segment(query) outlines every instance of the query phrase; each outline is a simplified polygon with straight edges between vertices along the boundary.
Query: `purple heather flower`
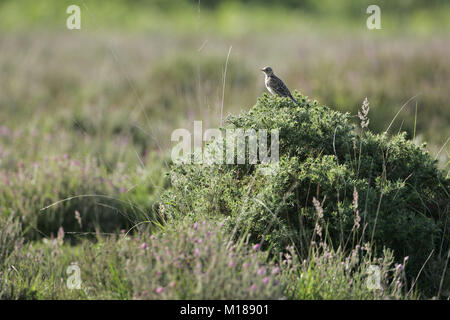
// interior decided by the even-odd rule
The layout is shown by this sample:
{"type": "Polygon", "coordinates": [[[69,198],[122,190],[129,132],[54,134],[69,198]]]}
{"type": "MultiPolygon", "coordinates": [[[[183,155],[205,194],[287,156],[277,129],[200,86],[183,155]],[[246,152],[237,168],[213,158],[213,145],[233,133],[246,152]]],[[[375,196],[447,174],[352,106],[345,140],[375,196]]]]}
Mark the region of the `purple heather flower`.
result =
{"type": "Polygon", "coordinates": [[[254,283],[250,288],[252,289],[250,290],[256,291],[257,289],[257,287],[254,283]]]}
{"type": "Polygon", "coordinates": [[[194,229],[197,230],[198,228],[198,223],[196,223],[198,222],[194,223],[194,229]]]}
{"type": "Polygon", "coordinates": [[[81,164],[78,160],[74,159],[72,160],[72,164],[76,166],[81,167],[81,164]]]}
{"type": "Polygon", "coordinates": [[[253,250],[259,250],[260,246],[260,244],[256,244],[253,246],[253,250]]]}
{"type": "Polygon", "coordinates": [[[246,269],[249,267],[249,263],[245,262],[247,263],[243,263],[243,268],[246,269]]]}
{"type": "Polygon", "coordinates": [[[279,267],[275,267],[272,271],[272,274],[275,275],[279,274],[280,270],[280,268],[279,267]]]}
{"type": "Polygon", "coordinates": [[[230,260],[230,261],[228,265],[230,268],[234,267],[234,265],[235,265],[233,260],[230,260]]]}
{"type": "Polygon", "coordinates": [[[142,249],[146,249],[147,248],[147,244],[145,242],[141,244],[140,248],[142,249]]]}
{"type": "Polygon", "coordinates": [[[257,274],[261,276],[261,274],[262,276],[265,272],[264,268],[260,268],[257,272],[257,274]]]}
{"type": "Polygon", "coordinates": [[[264,277],[263,280],[262,280],[265,285],[267,285],[269,283],[270,279],[269,277],[264,277]]]}
{"type": "Polygon", "coordinates": [[[122,193],[126,193],[127,191],[128,190],[124,187],[120,187],[120,192],[122,193]]]}
{"type": "Polygon", "coordinates": [[[157,294],[159,294],[163,292],[164,290],[164,288],[163,287],[159,287],[155,290],[157,294]]]}
{"type": "Polygon", "coordinates": [[[198,248],[195,248],[194,252],[194,256],[197,257],[200,255],[200,252],[198,248]]]}

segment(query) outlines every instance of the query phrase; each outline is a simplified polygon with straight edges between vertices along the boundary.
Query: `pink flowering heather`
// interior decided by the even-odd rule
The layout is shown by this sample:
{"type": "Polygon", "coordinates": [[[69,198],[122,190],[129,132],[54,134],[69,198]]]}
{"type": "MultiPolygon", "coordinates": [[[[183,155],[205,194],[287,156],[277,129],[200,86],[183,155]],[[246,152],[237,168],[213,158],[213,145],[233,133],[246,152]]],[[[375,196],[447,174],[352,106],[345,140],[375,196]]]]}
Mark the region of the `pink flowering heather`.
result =
{"type": "Polygon", "coordinates": [[[161,294],[164,290],[164,288],[163,287],[159,287],[154,291],[158,294],[161,294]]]}
{"type": "Polygon", "coordinates": [[[140,248],[145,250],[147,248],[147,244],[145,242],[141,244],[140,248]]]}
{"type": "Polygon", "coordinates": [[[264,275],[265,271],[265,269],[264,268],[260,268],[257,272],[257,274],[261,276],[262,275],[264,275]]]}
{"type": "Polygon", "coordinates": [[[262,281],[266,286],[269,282],[270,280],[270,278],[269,277],[264,277],[262,281]]]}
{"type": "Polygon", "coordinates": [[[254,251],[259,250],[260,246],[260,244],[256,244],[253,246],[253,250],[256,250],[254,251]]]}

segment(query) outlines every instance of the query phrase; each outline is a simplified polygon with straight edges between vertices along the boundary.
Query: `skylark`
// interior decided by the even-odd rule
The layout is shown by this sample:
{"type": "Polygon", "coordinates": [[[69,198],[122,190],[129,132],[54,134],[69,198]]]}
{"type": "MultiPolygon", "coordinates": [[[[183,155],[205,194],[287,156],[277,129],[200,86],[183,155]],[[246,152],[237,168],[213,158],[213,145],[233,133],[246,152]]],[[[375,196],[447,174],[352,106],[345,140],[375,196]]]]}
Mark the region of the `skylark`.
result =
{"type": "Polygon", "coordinates": [[[269,92],[274,95],[276,94],[282,97],[288,97],[296,104],[298,104],[287,87],[283,82],[283,81],[276,76],[273,72],[272,68],[267,66],[267,67],[262,68],[261,71],[264,72],[265,76],[265,85],[269,92]]]}

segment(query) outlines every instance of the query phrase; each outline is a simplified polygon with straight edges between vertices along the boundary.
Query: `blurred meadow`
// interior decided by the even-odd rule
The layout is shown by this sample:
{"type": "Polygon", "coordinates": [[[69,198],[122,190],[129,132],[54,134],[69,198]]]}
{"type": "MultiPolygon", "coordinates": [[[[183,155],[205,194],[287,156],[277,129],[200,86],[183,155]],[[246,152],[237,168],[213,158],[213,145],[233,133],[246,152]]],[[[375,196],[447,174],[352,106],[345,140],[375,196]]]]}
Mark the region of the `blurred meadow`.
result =
{"type": "MultiPolygon", "coordinates": [[[[291,299],[342,298],[417,298],[417,292],[401,293],[390,286],[382,296],[363,291],[347,293],[334,291],[309,293],[312,287],[303,289],[286,284],[286,291],[271,285],[259,295],[240,291],[233,296],[240,284],[231,282],[222,295],[197,291],[195,270],[168,282],[164,292],[151,279],[156,269],[143,272],[145,257],[135,253],[141,243],[149,243],[150,233],[164,231],[179,250],[193,237],[186,222],[179,222],[182,227],[168,226],[160,207],[161,196],[170,186],[170,153],[174,143],[170,139],[172,131],[178,128],[193,129],[193,120],[203,120],[203,129],[219,127],[227,115],[247,111],[266,90],[260,67],[270,65],[291,89],[335,110],[349,113],[353,123],[358,123],[357,113],[366,97],[370,103],[369,128],[374,133],[406,131],[406,137],[418,145],[427,142],[426,148],[448,178],[449,173],[450,133],[450,2],[442,0],[360,1],[355,0],[333,1],[292,0],[276,1],[112,0],[107,2],[92,0],[0,0],[0,192],[1,242],[2,250],[0,298],[91,298],[86,292],[68,292],[64,287],[66,266],[73,260],[83,264],[95,298],[227,298],[279,298],[286,295],[291,299]],[[371,3],[381,6],[381,31],[366,28],[367,8],[371,3]],[[68,30],[66,9],[71,3],[81,7],[81,30],[68,30]],[[113,245],[121,230],[140,231],[132,243],[113,245]],[[10,270],[11,261],[23,271],[20,276],[10,270]],[[175,289],[174,285],[184,280],[185,291],[175,289]],[[105,249],[99,259],[93,259],[100,247],[105,249]],[[128,256],[127,269],[121,267],[128,256]],[[177,235],[186,240],[175,241],[177,235]],[[93,271],[86,268],[95,263],[93,271]]],[[[258,266],[267,263],[264,270],[277,270],[262,254],[254,254],[249,239],[241,239],[234,261],[249,259],[252,270],[243,272],[245,285],[251,287],[253,278],[260,276],[258,266]]],[[[351,259],[342,252],[326,248],[337,261],[351,259]]],[[[291,274],[293,268],[279,271],[281,285],[291,274]]],[[[171,267],[155,263],[162,273],[177,274],[171,267]]],[[[211,225],[216,241],[225,238],[215,224],[211,225]]],[[[318,261],[315,266],[318,278],[327,263],[318,261]]],[[[227,269],[231,261],[217,261],[217,268],[227,269]]],[[[207,272],[211,283],[225,284],[207,272]]],[[[298,260],[299,268],[312,268],[298,260]]],[[[388,252],[384,264],[392,263],[388,252]]],[[[400,282],[400,271],[393,277],[400,282]]]]}

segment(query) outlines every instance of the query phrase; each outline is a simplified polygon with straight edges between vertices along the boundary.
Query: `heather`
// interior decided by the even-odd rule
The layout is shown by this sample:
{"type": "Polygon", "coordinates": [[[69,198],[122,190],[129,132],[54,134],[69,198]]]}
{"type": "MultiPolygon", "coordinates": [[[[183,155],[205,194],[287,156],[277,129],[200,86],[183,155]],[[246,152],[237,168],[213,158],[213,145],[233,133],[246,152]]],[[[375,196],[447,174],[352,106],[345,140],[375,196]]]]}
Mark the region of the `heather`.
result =
{"type": "Polygon", "coordinates": [[[449,237],[450,71],[450,6],[443,0],[376,1],[282,1],[113,0],[109,1],[47,0],[0,0],[0,299],[425,299],[450,299],[449,237]],[[181,127],[193,133],[193,121],[202,121],[203,129],[280,129],[280,162],[270,164],[178,165],[172,162],[172,132],[181,127]],[[266,92],[261,66],[271,65],[299,101],[297,106],[266,92]],[[368,30],[366,24],[368,4],[381,6],[382,30],[368,30]],[[81,30],[66,29],[67,6],[74,4],[81,6],[81,30]]]}

